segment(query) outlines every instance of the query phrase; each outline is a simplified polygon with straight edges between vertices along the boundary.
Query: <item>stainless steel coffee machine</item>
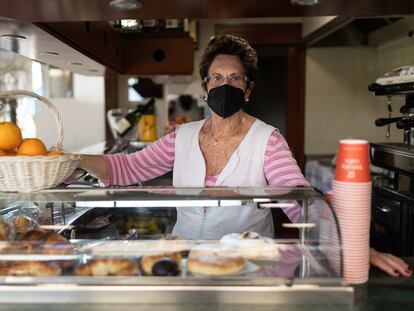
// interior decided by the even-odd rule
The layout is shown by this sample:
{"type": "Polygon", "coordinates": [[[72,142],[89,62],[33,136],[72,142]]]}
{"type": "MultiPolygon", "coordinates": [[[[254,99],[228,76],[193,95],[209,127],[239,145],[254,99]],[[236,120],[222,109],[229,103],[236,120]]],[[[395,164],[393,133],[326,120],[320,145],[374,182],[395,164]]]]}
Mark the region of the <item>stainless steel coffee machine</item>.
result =
{"type": "Polygon", "coordinates": [[[371,84],[368,89],[378,96],[386,96],[389,114],[387,118],[380,118],[374,121],[377,126],[388,126],[387,135],[389,137],[390,126],[395,123],[396,127],[402,131],[402,143],[370,143],[371,163],[376,166],[382,168],[382,172],[373,178],[373,191],[371,243],[374,247],[382,251],[390,252],[402,256],[412,256],[414,252],[414,82],[406,82],[387,85],[371,84]],[[405,96],[405,103],[400,109],[401,116],[391,117],[392,107],[391,99],[395,96],[405,96]]]}

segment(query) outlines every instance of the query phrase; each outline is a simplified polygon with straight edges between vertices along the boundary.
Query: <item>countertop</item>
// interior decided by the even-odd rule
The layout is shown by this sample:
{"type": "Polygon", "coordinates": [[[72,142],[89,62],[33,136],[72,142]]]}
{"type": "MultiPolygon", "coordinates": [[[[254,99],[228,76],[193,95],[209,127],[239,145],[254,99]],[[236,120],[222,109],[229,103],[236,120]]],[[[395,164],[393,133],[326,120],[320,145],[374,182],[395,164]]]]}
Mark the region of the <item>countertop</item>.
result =
{"type": "MultiPolygon", "coordinates": [[[[273,310],[292,311],[305,311],[313,310],[317,311],[334,310],[353,310],[357,311],[376,310],[414,310],[414,278],[399,278],[388,276],[378,269],[372,268],[370,274],[368,283],[361,285],[354,286],[355,290],[355,302],[353,306],[323,305],[281,305],[259,305],[255,304],[247,305],[189,304],[173,304],[167,305],[163,304],[139,305],[107,305],[78,305],[74,304],[56,305],[33,304],[31,305],[1,305],[0,310],[40,310],[44,311],[55,310],[60,310],[67,311],[71,310],[104,311],[110,310],[123,311],[148,311],[152,310],[163,311],[208,311],[212,310],[227,311],[269,311],[273,310]]],[[[414,257],[404,258],[413,268],[414,265],[414,257]]],[[[297,301],[300,302],[300,296],[297,301]]]]}

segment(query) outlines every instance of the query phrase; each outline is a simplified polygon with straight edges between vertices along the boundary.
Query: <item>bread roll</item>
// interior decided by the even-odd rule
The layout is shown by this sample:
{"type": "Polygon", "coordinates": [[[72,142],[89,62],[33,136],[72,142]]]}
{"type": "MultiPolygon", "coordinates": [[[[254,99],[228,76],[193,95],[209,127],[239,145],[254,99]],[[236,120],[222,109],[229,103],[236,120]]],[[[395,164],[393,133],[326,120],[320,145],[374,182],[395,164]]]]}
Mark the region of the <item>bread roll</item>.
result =
{"type": "Polygon", "coordinates": [[[63,255],[68,254],[72,254],[74,250],[73,246],[67,239],[53,231],[41,230],[38,229],[27,232],[21,239],[25,243],[32,245],[32,253],[50,254],[63,255]]]}
{"type": "Polygon", "coordinates": [[[15,217],[14,217],[12,222],[13,222],[14,227],[17,234],[24,234],[37,227],[38,225],[36,222],[27,216],[25,215],[19,215],[15,217]]]}
{"type": "Polygon", "coordinates": [[[138,274],[138,265],[136,261],[128,259],[116,258],[102,258],[100,259],[94,259],[85,264],[80,266],[75,269],[75,275],[82,276],[134,276],[138,274]]]}
{"type": "Polygon", "coordinates": [[[234,249],[218,244],[201,244],[191,249],[187,262],[187,271],[197,274],[209,275],[213,276],[234,274],[241,271],[245,266],[245,261],[242,257],[238,256],[234,249]]]}
{"type": "Polygon", "coordinates": [[[10,226],[4,220],[0,219],[0,240],[8,240],[9,238],[10,230],[10,226]]]}
{"type": "Polygon", "coordinates": [[[245,260],[240,257],[231,257],[209,256],[202,256],[198,257],[189,257],[187,260],[187,271],[198,274],[208,275],[215,276],[224,275],[228,275],[236,273],[241,271],[245,266],[245,260]]]}
{"type": "Polygon", "coordinates": [[[271,260],[276,259],[280,256],[279,251],[279,246],[271,239],[266,237],[262,237],[259,233],[247,231],[240,234],[238,233],[234,233],[228,234],[222,237],[220,241],[221,245],[234,247],[236,252],[242,257],[249,260],[271,260]]]}
{"type": "Polygon", "coordinates": [[[60,274],[61,272],[60,268],[54,265],[48,263],[42,262],[29,261],[27,262],[13,262],[0,268],[0,275],[17,276],[55,276],[60,274]]]}

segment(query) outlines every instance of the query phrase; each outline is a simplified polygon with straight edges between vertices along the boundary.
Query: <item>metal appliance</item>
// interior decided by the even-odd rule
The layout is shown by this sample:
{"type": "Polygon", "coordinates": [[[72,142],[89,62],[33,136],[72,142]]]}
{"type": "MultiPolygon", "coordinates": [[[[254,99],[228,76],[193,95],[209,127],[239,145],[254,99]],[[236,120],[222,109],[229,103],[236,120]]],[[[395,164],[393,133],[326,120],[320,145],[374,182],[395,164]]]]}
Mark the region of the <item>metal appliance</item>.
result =
{"type": "Polygon", "coordinates": [[[387,137],[389,137],[390,124],[395,123],[397,128],[403,130],[403,143],[371,143],[370,147],[372,164],[383,169],[382,173],[375,177],[373,181],[372,228],[371,235],[372,244],[375,248],[402,256],[410,256],[414,254],[414,168],[414,82],[407,82],[387,85],[371,84],[368,89],[378,96],[387,96],[387,102],[389,114],[388,118],[380,118],[375,121],[376,126],[388,126],[387,137]],[[391,101],[393,96],[405,96],[405,103],[400,109],[401,116],[391,117],[392,107],[391,101]]]}

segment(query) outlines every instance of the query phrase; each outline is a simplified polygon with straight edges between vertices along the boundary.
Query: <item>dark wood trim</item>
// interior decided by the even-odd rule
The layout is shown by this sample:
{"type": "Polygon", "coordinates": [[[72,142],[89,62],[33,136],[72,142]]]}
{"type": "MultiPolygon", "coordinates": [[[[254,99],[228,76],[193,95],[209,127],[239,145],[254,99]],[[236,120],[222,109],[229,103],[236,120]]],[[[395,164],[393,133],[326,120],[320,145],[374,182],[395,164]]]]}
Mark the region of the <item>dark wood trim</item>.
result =
{"type": "Polygon", "coordinates": [[[192,19],[209,18],[287,17],[330,16],[375,16],[408,15],[414,13],[414,1],[410,0],[322,0],[317,6],[306,6],[292,5],[290,0],[262,0],[258,1],[248,0],[234,0],[230,1],[216,0],[142,0],[143,6],[137,10],[119,10],[108,5],[109,0],[54,0],[50,1],[40,0],[0,0],[0,7],[1,16],[25,21],[36,22],[66,21],[70,22],[89,21],[105,21],[128,18],[133,19],[145,19],[188,18],[192,19]]]}
{"type": "Polygon", "coordinates": [[[268,23],[270,24],[215,24],[215,32],[217,35],[222,34],[231,34],[245,38],[251,45],[283,45],[300,44],[302,41],[302,26],[300,23],[280,24],[268,23]]]}
{"type": "Polygon", "coordinates": [[[118,75],[115,71],[108,68],[105,73],[104,82],[104,89],[105,95],[104,93],[105,116],[105,134],[106,140],[111,140],[113,139],[109,125],[106,119],[106,114],[108,110],[119,107],[118,96],[118,75]]]}
{"type": "Polygon", "coordinates": [[[414,2],[411,0],[321,0],[320,3],[314,6],[308,6],[292,5],[290,0],[262,0],[258,1],[246,0],[238,0],[236,5],[235,1],[211,0],[206,0],[206,14],[205,18],[239,18],[243,17],[247,18],[264,17],[298,17],[327,16],[346,16],[350,17],[369,16],[377,16],[408,15],[414,13],[414,2]]]}
{"type": "Polygon", "coordinates": [[[337,16],[337,17],[303,38],[302,42],[308,46],[312,45],[313,44],[327,36],[337,30],[347,25],[355,19],[351,17],[341,16],[337,16]]]}
{"type": "Polygon", "coordinates": [[[286,139],[299,166],[303,172],[305,161],[304,150],[305,106],[305,74],[306,52],[306,47],[302,45],[298,46],[291,46],[288,50],[288,87],[286,125],[286,139]]]}

